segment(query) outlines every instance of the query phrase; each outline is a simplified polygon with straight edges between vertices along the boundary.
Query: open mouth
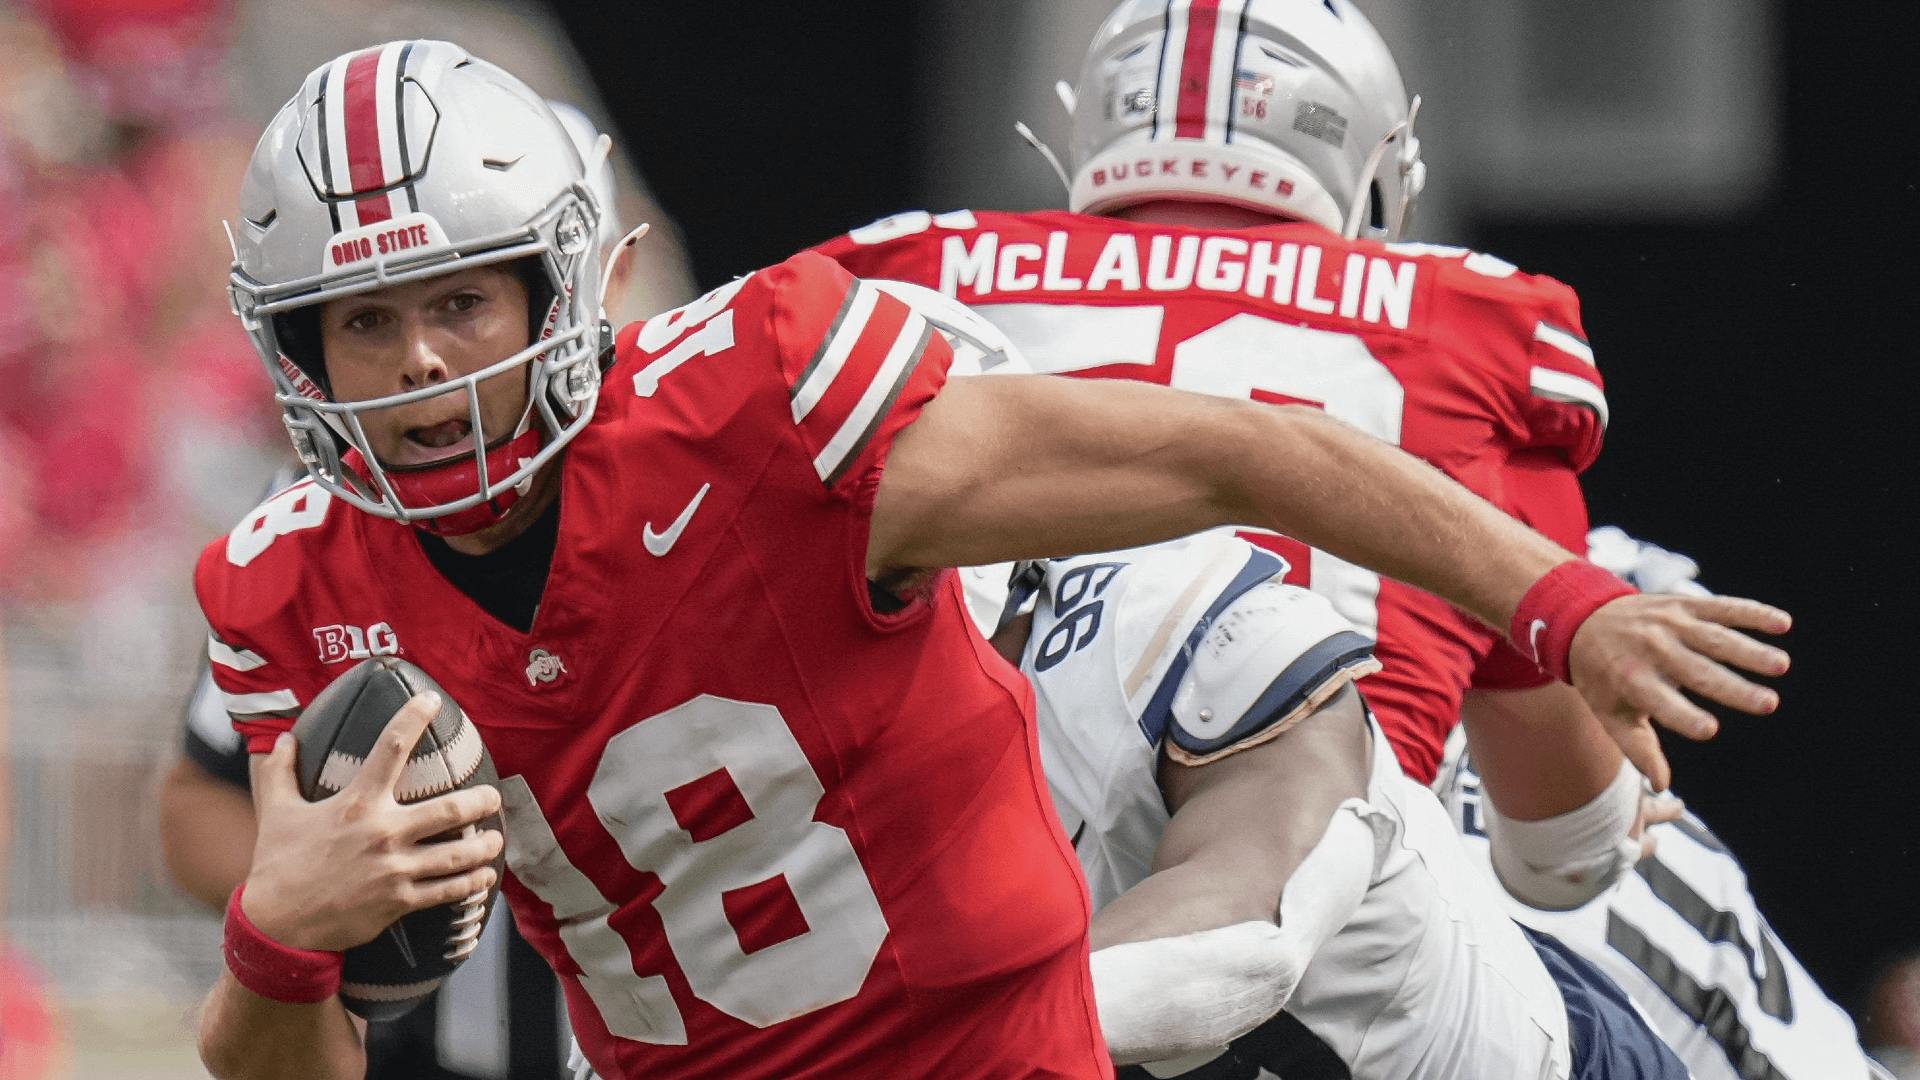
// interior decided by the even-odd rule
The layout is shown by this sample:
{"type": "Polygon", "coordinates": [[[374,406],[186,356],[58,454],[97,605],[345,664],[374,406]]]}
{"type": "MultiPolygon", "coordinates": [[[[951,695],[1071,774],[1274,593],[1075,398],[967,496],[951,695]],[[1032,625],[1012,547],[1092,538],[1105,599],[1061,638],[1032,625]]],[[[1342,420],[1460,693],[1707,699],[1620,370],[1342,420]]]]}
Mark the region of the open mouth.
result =
{"type": "Polygon", "coordinates": [[[405,430],[395,465],[414,465],[438,462],[461,453],[470,452],[473,446],[471,421],[466,418],[455,418],[438,423],[405,430]]]}

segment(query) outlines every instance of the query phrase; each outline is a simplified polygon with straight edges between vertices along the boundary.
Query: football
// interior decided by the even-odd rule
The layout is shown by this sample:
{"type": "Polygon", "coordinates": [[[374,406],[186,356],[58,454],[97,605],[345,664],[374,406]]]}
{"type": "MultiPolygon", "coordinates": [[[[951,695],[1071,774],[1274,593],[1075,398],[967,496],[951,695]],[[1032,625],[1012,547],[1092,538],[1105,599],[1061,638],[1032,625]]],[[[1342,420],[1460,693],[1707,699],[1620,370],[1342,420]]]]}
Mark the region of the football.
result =
{"type": "MultiPolygon", "coordinates": [[[[452,697],[418,666],[394,657],[375,657],[347,671],[316,696],[292,729],[298,748],[298,781],[308,801],[323,800],[348,786],[395,712],[415,694],[431,690],[441,695],[441,709],[410,754],[395,793],[400,802],[416,802],[454,790],[497,782],[497,774],[475,727],[452,697]]],[[[422,910],[403,917],[370,941],[345,951],[341,998],[349,1010],[370,1020],[398,1018],[425,999],[473,950],[499,891],[495,887],[455,903],[422,910]]],[[[469,829],[502,827],[497,815],[469,829]]],[[[495,858],[496,875],[502,860],[495,858]]]]}

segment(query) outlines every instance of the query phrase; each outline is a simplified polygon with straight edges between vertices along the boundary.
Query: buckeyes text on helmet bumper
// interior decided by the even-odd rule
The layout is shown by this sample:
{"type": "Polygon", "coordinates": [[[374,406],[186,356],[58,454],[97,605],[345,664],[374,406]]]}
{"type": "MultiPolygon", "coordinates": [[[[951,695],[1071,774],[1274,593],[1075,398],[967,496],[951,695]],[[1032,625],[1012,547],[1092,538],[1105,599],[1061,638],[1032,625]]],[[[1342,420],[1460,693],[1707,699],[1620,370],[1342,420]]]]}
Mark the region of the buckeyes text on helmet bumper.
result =
{"type": "Polygon", "coordinates": [[[1101,214],[1156,199],[1219,202],[1306,220],[1379,239],[1396,239],[1425,180],[1417,142],[1411,134],[1409,100],[1392,56],[1373,28],[1347,0],[1124,0],[1096,33],[1072,98],[1070,209],[1101,214]],[[1390,157],[1374,152],[1383,147],[1397,151],[1390,157]]]}

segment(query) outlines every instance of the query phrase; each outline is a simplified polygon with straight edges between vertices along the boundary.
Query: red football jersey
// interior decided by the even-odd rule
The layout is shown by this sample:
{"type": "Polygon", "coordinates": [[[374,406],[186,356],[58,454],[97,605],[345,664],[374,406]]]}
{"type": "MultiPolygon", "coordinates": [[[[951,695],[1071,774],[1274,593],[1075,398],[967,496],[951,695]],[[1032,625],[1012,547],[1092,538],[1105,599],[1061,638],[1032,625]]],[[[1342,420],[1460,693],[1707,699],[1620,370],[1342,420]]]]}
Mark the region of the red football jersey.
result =
{"type": "MultiPolygon", "coordinates": [[[[1038,371],[1144,380],[1225,396],[1314,405],[1431,463],[1503,507],[1512,457],[1543,455],[1567,475],[1584,469],[1599,452],[1607,412],[1602,383],[1581,329],[1577,300],[1568,286],[1464,249],[1345,240],[1315,224],[1289,223],[1246,229],[1186,228],[1058,212],[902,214],[835,239],[818,249],[861,276],[902,279],[939,289],[969,304],[1004,330],[1038,371]]],[[[1535,686],[1546,680],[1491,630],[1442,600],[1278,536],[1248,534],[1292,563],[1289,579],[1327,596],[1347,618],[1376,636],[1384,671],[1367,679],[1366,694],[1410,775],[1430,783],[1467,689],[1535,686]]]]}
{"type": "Polygon", "coordinates": [[[1035,739],[1030,688],[972,632],[952,574],[900,613],[876,613],[864,578],[869,514],[889,446],[942,386],[952,352],[916,311],[806,252],[621,333],[594,419],[564,454],[558,547],[531,633],[509,628],[480,609],[431,568],[410,526],[353,511],[307,481],[271,499],[202,555],[195,584],[213,630],[213,676],[257,750],[355,657],[397,653],[431,672],[471,714],[504,780],[511,908],[524,933],[563,977],[576,1033],[602,1077],[1109,1077],[1088,971],[1088,898],[1046,792],[1035,739]]]}

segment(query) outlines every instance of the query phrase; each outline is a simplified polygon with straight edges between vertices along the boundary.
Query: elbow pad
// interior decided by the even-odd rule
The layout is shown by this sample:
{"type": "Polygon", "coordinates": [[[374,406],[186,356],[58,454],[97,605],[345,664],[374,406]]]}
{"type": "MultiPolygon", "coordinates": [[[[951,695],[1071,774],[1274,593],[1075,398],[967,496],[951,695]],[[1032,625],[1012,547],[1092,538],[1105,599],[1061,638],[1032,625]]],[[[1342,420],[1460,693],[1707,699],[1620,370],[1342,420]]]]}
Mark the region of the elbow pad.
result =
{"type": "Polygon", "coordinates": [[[1351,918],[1371,883],[1381,843],[1375,820],[1379,812],[1357,800],[1349,800],[1337,809],[1324,835],[1287,882],[1275,921],[1256,920],[1214,929],[1111,946],[1092,953],[1091,970],[1101,1028],[1115,1064],[1163,1061],[1221,1048],[1265,1022],[1284,1007],[1319,948],[1351,918]]]}
{"type": "Polygon", "coordinates": [[[1644,781],[1630,763],[1624,762],[1614,780],[1591,802],[1566,813],[1538,821],[1518,821],[1502,816],[1490,797],[1482,800],[1494,871],[1507,892],[1527,905],[1552,912],[1579,908],[1597,897],[1633,867],[1640,857],[1640,841],[1630,834],[1638,818],[1644,781]]]}

